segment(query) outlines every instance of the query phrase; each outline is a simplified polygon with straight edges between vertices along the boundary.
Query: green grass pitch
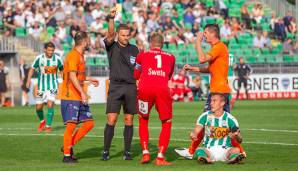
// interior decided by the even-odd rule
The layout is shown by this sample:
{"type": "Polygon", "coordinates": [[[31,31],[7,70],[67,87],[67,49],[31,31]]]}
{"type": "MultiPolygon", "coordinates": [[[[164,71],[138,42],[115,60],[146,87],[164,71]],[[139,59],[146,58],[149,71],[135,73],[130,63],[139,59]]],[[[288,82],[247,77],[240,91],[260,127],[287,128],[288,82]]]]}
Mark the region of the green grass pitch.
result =
{"type": "MultiPolygon", "coordinates": [[[[101,161],[100,158],[103,147],[103,128],[106,122],[105,109],[105,105],[91,105],[91,109],[95,119],[95,128],[81,141],[75,147],[76,156],[80,158],[79,163],[70,165],[62,163],[62,156],[60,149],[62,144],[64,127],[61,120],[60,109],[59,105],[55,107],[55,115],[52,133],[37,133],[38,120],[33,106],[27,107],[0,108],[0,170],[6,171],[15,170],[93,170],[130,170],[210,170],[247,170],[251,171],[256,170],[298,170],[297,156],[298,150],[298,99],[292,100],[237,101],[231,113],[238,119],[244,140],[244,147],[248,156],[244,164],[233,165],[229,165],[222,163],[218,163],[211,165],[201,165],[192,160],[185,160],[179,157],[175,154],[174,149],[180,147],[187,147],[189,143],[188,135],[192,128],[198,115],[201,113],[204,102],[182,103],[175,103],[173,112],[173,126],[170,144],[165,157],[174,164],[170,166],[157,167],[152,163],[145,165],[138,164],[141,158],[141,151],[138,138],[138,120],[135,116],[135,128],[133,144],[132,145],[133,161],[122,161],[123,145],[122,133],[123,129],[123,116],[120,115],[115,131],[115,136],[113,140],[110,154],[112,158],[108,161],[101,161]]],[[[158,138],[161,124],[154,109],[153,109],[150,120],[150,149],[152,161],[156,155],[158,138]]]]}

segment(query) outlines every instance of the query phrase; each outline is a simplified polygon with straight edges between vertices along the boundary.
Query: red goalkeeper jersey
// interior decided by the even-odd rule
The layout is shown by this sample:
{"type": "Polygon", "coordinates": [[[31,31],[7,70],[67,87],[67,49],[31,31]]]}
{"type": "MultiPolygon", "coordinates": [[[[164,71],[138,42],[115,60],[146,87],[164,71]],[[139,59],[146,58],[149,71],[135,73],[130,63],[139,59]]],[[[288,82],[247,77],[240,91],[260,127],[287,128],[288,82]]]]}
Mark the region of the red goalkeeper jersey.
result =
{"type": "Polygon", "coordinates": [[[139,80],[139,88],[148,87],[160,87],[160,88],[164,87],[168,87],[168,82],[171,78],[174,71],[175,61],[175,57],[171,54],[163,51],[157,48],[153,48],[146,52],[142,52],[138,54],[136,61],[136,64],[134,72],[134,76],[136,80],[139,80]]]}

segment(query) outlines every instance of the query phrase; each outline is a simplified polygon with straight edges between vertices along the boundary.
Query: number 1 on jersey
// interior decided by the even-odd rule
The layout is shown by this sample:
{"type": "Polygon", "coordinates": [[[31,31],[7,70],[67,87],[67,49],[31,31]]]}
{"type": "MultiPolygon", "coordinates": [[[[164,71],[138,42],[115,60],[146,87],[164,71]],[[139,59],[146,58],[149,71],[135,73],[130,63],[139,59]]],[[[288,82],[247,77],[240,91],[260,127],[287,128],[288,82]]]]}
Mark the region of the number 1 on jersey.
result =
{"type": "Polygon", "coordinates": [[[157,68],[161,68],[162,66],[162,64],[161,55],[157,55],[156,54],[155,59],[157,59],[157,68]]]}

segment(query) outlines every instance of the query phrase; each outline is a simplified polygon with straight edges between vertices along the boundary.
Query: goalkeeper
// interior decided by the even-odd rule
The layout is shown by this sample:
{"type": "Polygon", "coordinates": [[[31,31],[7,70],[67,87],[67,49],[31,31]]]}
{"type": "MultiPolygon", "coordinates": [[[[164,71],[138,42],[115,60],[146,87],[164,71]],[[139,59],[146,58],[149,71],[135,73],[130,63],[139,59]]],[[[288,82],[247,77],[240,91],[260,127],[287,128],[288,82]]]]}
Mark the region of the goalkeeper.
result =
{"type": "Polygon", "coordinates": [[[246,155],[241,146],[242,138],[240,132],[238,123],[236,119],[229,113],[224,111],[224,105],[226,100],[224,95],[219,93],[213,93],[211,96],[211,110],[204,113],[199,117],[196,123],[194,130],[190,134],[190,138],[195,141],[203,128],[205,128],[204,137],[204,142],[202,148],[197,148],[193,156],[188,154],[188,149],[181,149],[183,150],[176,149],[175,151],[181,156],[188,158],[192,158],[201,162],[205,164],[212,163],[218,161],[223,161],[232,164],[241,162],[246,156],[246,155]]]}

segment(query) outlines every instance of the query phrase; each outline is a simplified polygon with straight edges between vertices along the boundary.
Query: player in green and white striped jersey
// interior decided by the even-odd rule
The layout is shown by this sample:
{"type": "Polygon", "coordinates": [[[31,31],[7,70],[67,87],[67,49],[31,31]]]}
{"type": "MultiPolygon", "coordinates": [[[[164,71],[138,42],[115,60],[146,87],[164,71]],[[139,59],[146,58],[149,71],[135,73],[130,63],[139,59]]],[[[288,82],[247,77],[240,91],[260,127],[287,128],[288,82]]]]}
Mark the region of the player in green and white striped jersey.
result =
{"type": "MultiPolygon", "coordinates": [[[[244,159],[246,155],[244,151],[244,153],[242,153],[243,148],[239,146],[242,141],[242,138],[240,134],[239,125],[236,119],[229,113],[224,110],[224,106],[226,98],[223,94],[216,93],[211,95],[211,110],[204,113],[198,118],[196,125],[193,131],[191,132],[190,137],[192,140],[196,140],[198,136],[202,129],[205,129],[204,138],[204,147],[196,150],[192,158],[203,162],[204,163],[211,163],[217,161],[226,161],[230,163],[237,163],[244,159]],[[237,143],[234,142],[237,141],[237,143]],[[237,144],[237,146],[234,145],[237,144]]],[[[175,150],[178,154],[184,157],[188,157],[185,152],[189,151],[184,149],[182,150],[175,150]]]]}
{"type": "Polygon", "coordinates": [[[42,131],[46,124],[46,132],[50,132],[53,119],[54,111],[54,107],[53,109],[55,99],[58,89],[58,69],[62,73],[63,68],[63,64],[59,56],[54,53],[55,45],[51,42],[45,44],[44,49],[44,53],[43,53],[36,57],[29,72],[26,86],[29,88],[30,86],[32,76],[35,69],[38,74],[38,85],[36,97],[36,112],[40,120],[39,129],[38,127],[38,132],[42,131]],[[43,107],[43,102],[47,102],[48,110],[47,121],[44,120],[43,107]]]}

